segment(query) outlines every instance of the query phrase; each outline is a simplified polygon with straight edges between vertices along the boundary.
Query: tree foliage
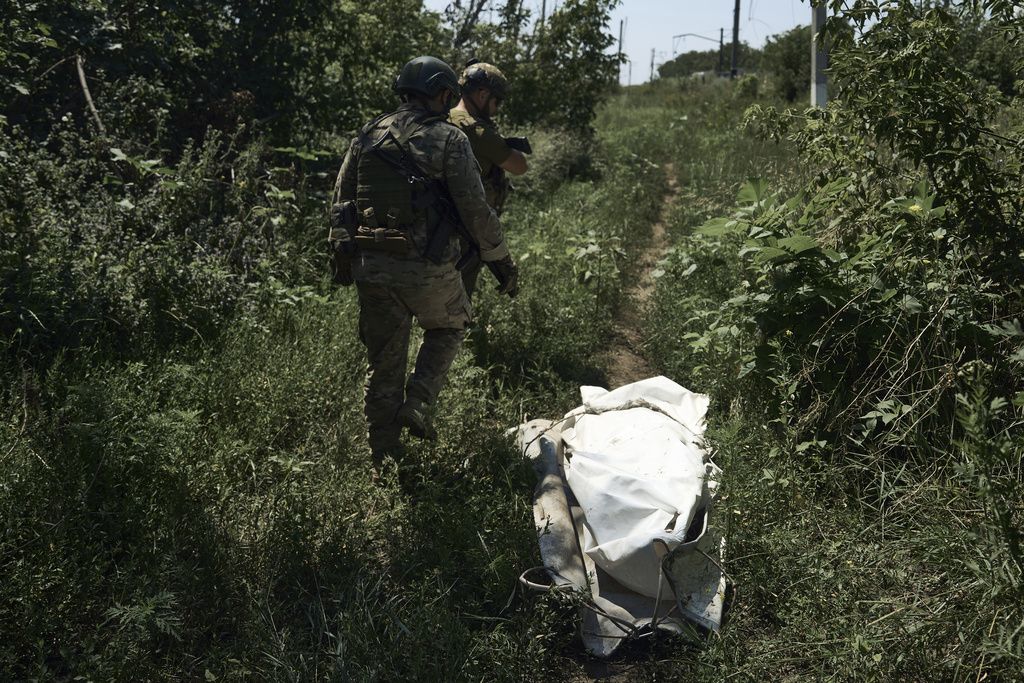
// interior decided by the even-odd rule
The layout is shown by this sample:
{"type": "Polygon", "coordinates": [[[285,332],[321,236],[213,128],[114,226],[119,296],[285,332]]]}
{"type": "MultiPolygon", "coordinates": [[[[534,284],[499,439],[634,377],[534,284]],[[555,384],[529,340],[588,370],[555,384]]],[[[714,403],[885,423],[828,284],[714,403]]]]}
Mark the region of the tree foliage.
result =
{"type": "Polygon", "coordinates": [[[460,19],[456,2],[451,26],[413,0],[198,1],[186,9],[176,0],[143,3],[132,0],[46,1],[15,4],[0,26],[0,81],[5,102],[0,109],[0,205],[4,235],[0,281],[0,343],[37,361],[92,340],[118,348],[178,338],[162,330],[172,327],[189,334],[211,335],[255,287],[291,271],[299,254],[314,263],[327,167],[335,166],[355,127],[397,103],[391,87],[400,65],[417,54],[436,53],[458,64],[472,53],[503,65],[513,82],[506,119],[516,124],[588,131],[596,108],[613,83],[615,58],[604,53],[611,39],[606,28],[612,0],[576,0],[562,4],[541,27],[529,27],[530,15],[520,1],[503,4],[496,23],[482,22],[477,2],[460,19]]]}
{"type": "Polygon", "coordinates": [[[522,125],[534,123],[572,130],[588,131],[599,103],[616,82],[619,57],[606,51],[614,41],[607,27],[611,10],[618,4],[618,0],[569,0],[561,4],[543,22],[528,26],[530,15],[520,0],[509,0],[498,9],[499,24],[477,24],[472,33],[461,40],[456,64],[471,56],[498,64],[510,79],[514,93],[506,104],[505,119],[512,123],[522,125]]]}
{"type": "MultiPolygon", "coordinates": [[[[697,72],[718,72],[720,60],[719,49],[700,51],[689,51],[678,55],[658,67],[658,73],[661,78],[683,78],[688,77],[697,72]]],[[[738,68],[747,71],[755,71],[760,67],[761,59],[761,51],[741,41],[737,51],[737,60],[738,68]]],[[[721,63],[723,72],[728,73],[731,67],[731,43],[726,42],[721,55],[721,63]]]]}
{"type": "Polygon", "coordinates": [[[811,26],[799,26],[784,33],[769,37],[766,42],[761,63],[763,71],[771,75],[772,90],[779,96],[790,102],[809,97],[811,72],[810,63],[811,26]]]}

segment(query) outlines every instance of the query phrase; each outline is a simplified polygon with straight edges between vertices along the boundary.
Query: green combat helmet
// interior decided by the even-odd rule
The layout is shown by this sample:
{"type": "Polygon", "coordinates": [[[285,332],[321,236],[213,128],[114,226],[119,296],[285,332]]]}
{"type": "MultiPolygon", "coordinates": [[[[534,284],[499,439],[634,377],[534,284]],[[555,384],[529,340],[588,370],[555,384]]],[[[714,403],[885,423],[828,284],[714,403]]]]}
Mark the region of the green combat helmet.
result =
{"type": "Polygon", "coordinates": [[[421,56],[410,61],[403,66],[394,84],[394,90],[401,95],[419,95],[432,98],[445,89],[449,90],[456,101],[460,96],[460,88],[455,71],[445,62],[437,58],[429,56],[421,56]]]}
{"type": "Polygon", "coordinates": [[[496,99],[506,99],[509,91],[508,80],[496,66],[483,62],[470,62],[465,68],[458,84],[467,91],[471,92],[481,88],[487,88],[496,99]]]}

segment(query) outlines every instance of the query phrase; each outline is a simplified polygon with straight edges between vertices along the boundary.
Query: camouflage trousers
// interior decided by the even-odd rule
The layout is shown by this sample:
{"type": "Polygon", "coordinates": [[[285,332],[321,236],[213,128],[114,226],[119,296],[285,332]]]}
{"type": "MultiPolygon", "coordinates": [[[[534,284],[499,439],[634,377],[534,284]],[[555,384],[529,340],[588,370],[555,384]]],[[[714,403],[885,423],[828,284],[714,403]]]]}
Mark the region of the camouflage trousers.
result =
{"type": "Polygon", "coordinates": [[[439,277],[431,278],[429,286],[413,286],[356,282],[360,307],[359,330],[361,340],[367,349],[368,369],[365,390],[365,413],[369,430],[369,445],[375,454],[398,447],[401,429],[394,419],[406,396],[414,396],[429,404],[435,401],[444,383],[447,373],[461,346],[470,317],[470,305],[458,272],[452,269],[439,277]],[[413,317],[424,331],[423,342],[418,350],[413,373],[406,379],[408,351],[413,317]]]}

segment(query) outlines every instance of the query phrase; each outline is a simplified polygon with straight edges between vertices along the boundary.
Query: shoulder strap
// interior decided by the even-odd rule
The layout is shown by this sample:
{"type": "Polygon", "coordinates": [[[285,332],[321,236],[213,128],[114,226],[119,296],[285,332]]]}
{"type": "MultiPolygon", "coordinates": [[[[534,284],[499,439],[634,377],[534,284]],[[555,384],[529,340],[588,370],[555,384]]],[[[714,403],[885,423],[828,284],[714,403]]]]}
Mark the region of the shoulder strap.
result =
{"type": "MultiPolygon", "coordinates": [[[[395,121],[391,122],[383,135],[374,142],[370,137],[369,132],[388,115],[382,115],[372,122],[361,131],[359,139],[360,146],[383,161],[400,175],[404,177],[411,183],[417,182],[429,186],[433,184],[444,184],[439,181],[429,178],[406,150],[409,139],[418,126],[399,126],[395,121]],[[381,148],[383,144],[389,137],[399,149],[399,154],[395,155],[381,148]]],[[[415,123],[422,125],[433,120],[441,120],[440,116],[428,112],[426,116],[420,115],[414,119],[415,123]]]]}

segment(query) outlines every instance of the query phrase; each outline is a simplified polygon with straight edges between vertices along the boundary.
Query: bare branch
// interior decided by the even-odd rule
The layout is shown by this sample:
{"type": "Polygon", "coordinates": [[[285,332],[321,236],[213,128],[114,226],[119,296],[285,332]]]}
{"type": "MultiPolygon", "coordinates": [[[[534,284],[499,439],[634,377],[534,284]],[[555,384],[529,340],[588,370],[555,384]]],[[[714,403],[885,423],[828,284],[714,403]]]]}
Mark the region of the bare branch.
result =
{"type": "Polygon", "coordinates": [[[76,55],[76,66],[79,79],[86,102],[93,116],[101,135],[106,136],[106,130],[95,106],[88,86],[83,66],[84,60],[81,55],[76,55]]]}
{"type": "MultiPolygon", "coordinates": [[[[468,6],[465,11],[460,24],[453,37],[453,47],[460,48],[468,42],[475,26],[479,23],[480,16],[488,0],[469,0],[468,6]]],[[[456,2],[453,6],[457,9],[461,9],[461,2],[456,2]]]]}

